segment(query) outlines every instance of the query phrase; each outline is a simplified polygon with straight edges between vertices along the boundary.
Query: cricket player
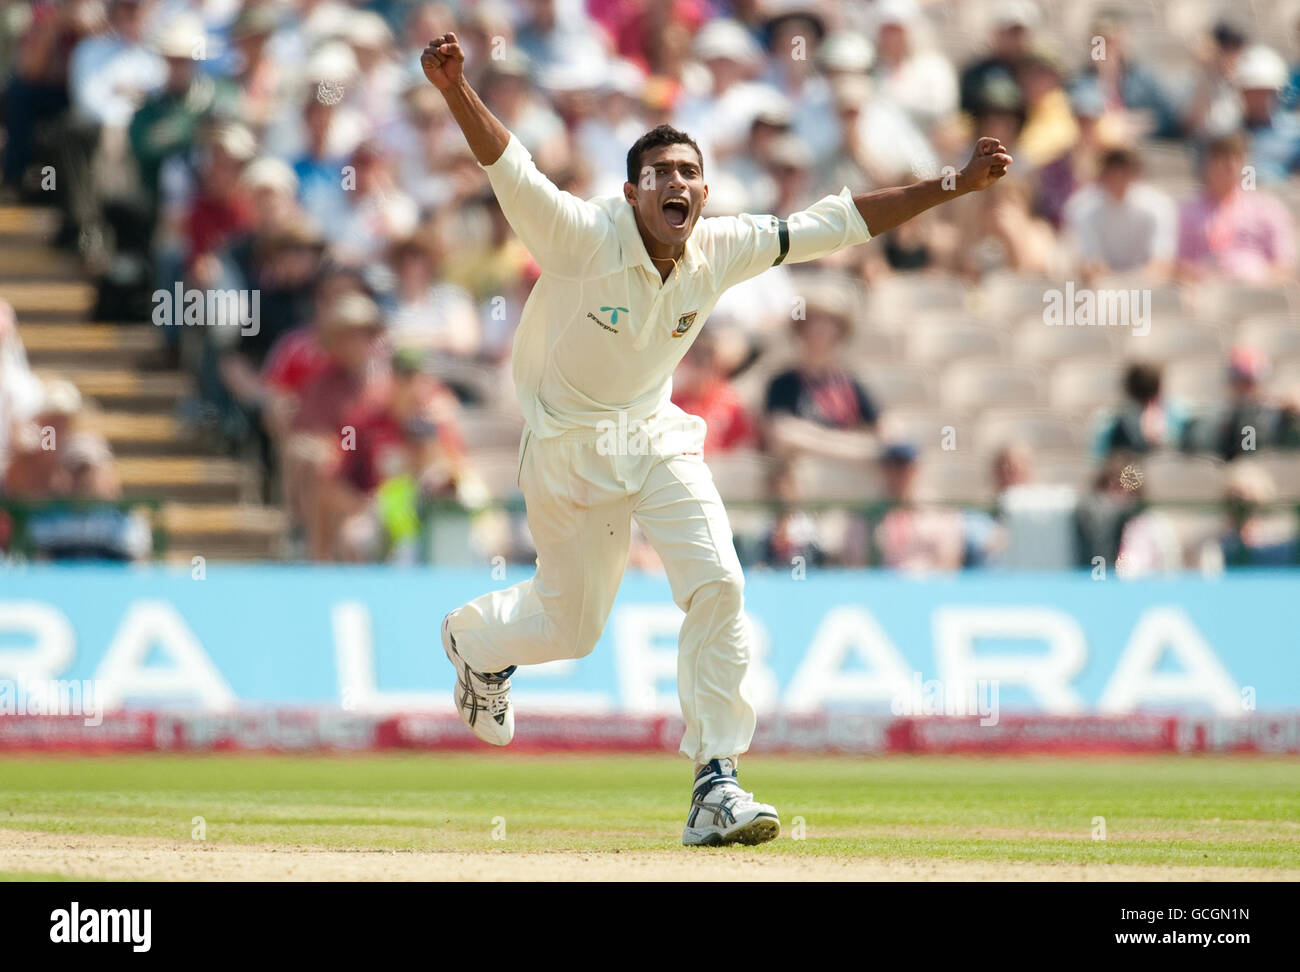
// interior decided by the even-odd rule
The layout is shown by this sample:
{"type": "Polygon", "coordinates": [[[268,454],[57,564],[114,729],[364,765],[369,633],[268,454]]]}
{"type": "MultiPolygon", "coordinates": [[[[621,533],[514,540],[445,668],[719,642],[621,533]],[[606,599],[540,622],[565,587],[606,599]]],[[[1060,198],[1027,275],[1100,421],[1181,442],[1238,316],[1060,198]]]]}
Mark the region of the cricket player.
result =
{"type": "Polygon", "coordinates": [[[422,70],[444,97],[510,223],[542,270],[524,308],[513,346],[512,371],[525,422],[517,473],[538,558],[532,579],[482,596],[449,613],[442,626],[443,648],[457,671],[456,706],[464,723],[479,739],[502,747],[514,737],[509,679],[518,666],[582,657],[594,650],[626,567],[633,518],[663,561],[675,602],[685,614],[679,635],[677,682],[686,730],[679,751],[695,763],[694,787],[682,843],[689,845],[755,844],[775,838],[780,827],[777,811],[740,788],[736,760],[749,748],[756,714],[742,685],[751,654],[743,610],[743,579],[726,512],[701,453],[706,423],[671,404],[671,376],[724,290],[777,264],[809,261],[864,242],[941,203],[995,183],[1013,160],[997,139],[981,138],[969,163],[959,174],[854,196],[848,188],[786,218],[753,215],[700,219],[708,194],[702,155],[689,135],[661,124],[630,147],[623,196],[584,201],[558,189],[536,168],[527,150],[484,105],[463,77],[464,54],[454,33],[446,33],[421,52],[422,70]]]}

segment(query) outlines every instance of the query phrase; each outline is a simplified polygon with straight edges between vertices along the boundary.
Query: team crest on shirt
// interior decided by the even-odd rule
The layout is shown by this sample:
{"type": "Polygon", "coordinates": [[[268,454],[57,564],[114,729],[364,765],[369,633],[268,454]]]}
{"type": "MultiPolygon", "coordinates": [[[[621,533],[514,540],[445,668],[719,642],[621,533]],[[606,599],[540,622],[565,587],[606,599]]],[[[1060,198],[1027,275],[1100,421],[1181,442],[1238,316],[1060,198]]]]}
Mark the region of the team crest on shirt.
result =
{"type": "Polygon", "coordinates": [[[676,327],[672,334],[674,338],[683,336],[693,325],[699,311],[695,311],[682,315],[679,319],[676,327]]]}

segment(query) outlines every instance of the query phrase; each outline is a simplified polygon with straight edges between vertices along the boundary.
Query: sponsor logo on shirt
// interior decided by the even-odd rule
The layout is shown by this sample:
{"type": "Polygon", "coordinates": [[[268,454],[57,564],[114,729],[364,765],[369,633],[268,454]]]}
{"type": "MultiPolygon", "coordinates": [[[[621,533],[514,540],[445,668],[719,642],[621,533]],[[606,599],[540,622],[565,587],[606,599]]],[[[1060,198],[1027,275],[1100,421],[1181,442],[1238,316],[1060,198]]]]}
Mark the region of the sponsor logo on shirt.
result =
{"type": "Polygon", "coordinates": [[[680,317],[676,327],[672,334],[674,338],[683,336],[693,325],[697,317],[698,311],[692,311],[680,317]]]}
{"type": "Polygon", "coordinates": [[[625,307],[617,307],[603,306],[599,309],[602,313],[611,312],[611,316],[610,323],[608,324],[596,317],[594,313],[588,312],[587,317],[604,329],[613,333],[619,333],[618,329],[609,325],[618,323],[619,313],[630,314],[630,310],[625,307]]]}

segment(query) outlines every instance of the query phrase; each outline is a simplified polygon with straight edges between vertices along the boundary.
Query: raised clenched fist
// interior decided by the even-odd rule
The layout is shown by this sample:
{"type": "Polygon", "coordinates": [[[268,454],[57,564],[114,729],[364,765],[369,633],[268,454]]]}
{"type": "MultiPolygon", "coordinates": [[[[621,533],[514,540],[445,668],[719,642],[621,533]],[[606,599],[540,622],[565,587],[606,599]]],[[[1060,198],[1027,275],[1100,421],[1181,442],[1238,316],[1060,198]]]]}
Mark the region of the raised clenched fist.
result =
{"type": "Polygon", "coordinates": [[[969,190],[981,190],[989,187],[1004,175],[1013,160],[1002,143],[993,137],[981,137],[978,141],[971,159],[959,177],[969,190]]]}
{"type": "Polygon", "coordinates": [[[454,33],[449,32],[430,42],[421,55],[421,65],[428,80],[441,91],[446,90],[462,81],[465,56],[454,33]]]}

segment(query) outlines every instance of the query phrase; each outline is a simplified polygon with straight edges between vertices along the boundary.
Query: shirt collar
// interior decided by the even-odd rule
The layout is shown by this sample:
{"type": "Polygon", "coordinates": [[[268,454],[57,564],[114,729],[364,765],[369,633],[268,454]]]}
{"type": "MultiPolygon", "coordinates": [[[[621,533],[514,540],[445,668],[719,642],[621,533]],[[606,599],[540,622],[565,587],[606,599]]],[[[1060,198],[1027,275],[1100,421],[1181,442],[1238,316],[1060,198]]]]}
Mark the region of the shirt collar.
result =
{"type": "MultiPolygon", "coordinates": [[[[632,206],[624,199],[615,197],[611,201],[614,208],[614,219],[626,267],[643,267],[658,277],[660,272],[649,256],[638,228],[632,206]]],[[[697,242],[699,221],[687,240],[679,271],[693,273],[704,265],[704,256],[697,242]]],[[[670,275],[665,284],[672,280],[670,275]]]]}

